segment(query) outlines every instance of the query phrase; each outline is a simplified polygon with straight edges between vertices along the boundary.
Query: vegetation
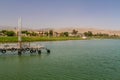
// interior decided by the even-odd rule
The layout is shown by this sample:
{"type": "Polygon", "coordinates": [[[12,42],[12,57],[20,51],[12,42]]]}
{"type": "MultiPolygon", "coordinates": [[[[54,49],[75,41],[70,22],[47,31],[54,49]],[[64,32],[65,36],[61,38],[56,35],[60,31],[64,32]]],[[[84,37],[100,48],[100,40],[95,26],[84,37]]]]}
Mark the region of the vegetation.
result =
{"type": "MultiPolygon", "coordinates": [[[[28,42],[39,41],[58,41],[71,40],[82,40],[82,38],[78,37],[42,37],[33,36],[29,37],[22,37],[22,41],[24,42],[28,42]]],[[[14,37],[16,36],[12,37],[0,37],[0,42],[4,43],[5,42],[17,42],[18,41],[18,37],[14,37]]]]}
{"type": "Polygon", "coordinates": [[[8,36],[15,36],[15,32],[13,31],[6,31],[5,35],[6,34],[8,36]]]}
{"type": "Polygon", "coordinates": [[[34,32],[30,33],[30,36],[38,36],[38,34],[34,32]]]}
{"type": "Polygon", "coordinates": [[[29,32],[26,30],[20,32],[23,34],[27,34],[29,32]]]}
{"type": "Polygon", "coordinates": [[[69,37],[69,33],[67,32],[62,32],[61,34],[60,32],[60,37],[69,37]]]}
{"type": "MultiPolygon", "coordinates": [[[[120,39],[120,38],[119,36],[114,34],[115,35],[110,35],[102,33],[93,34],[91,31],[85,32],[83,34],[79,34],[77,33],[79,32],[74,29],[72,32],[73,35],[72,36],[68,35],[71,33],[67,32],[61,32],[61,33],[53,32],[53,30],[50,30],[47,32],[48,31],[40,33],[31,32],[24,30],[26,31],[22,31],[22,34],[24,34],[22,38],[22,39],[24,42],[39,41],[56,41],[71,40],[82,40],[82,37],[86,36],[88,38],[83,38],[88,40],[89,39],[120,39]],[[57,34],[55,35],[53,35],[53,33],[57,34]]],[[[17,32],[16,35],[14,31],[12,31],[2,30],[1,32],[0,30],[0,42],[16,42],[18,41],[17,32]]]]}
{"type": "Polygon", "coordinates": [[[53,30],[49,30],[49,36],[53,36],[53,30]]]}
{"type": "Polygon", "coordinates": [[[1,43],[8,42],[17,42],[18,40],[17,41],[18,38],[14,36],[14,37],[9,36],[7,37],[0,37],[0,41],[1,43]]]}
{"type": "Polygon", "coordinates": [[[120,39],[120,36],[113,34],[115,35],[104,34],[106,33],[100,33],[94,34],[90,31],[86,32],[84,32],[84,35],[87,36],[87,39],[120,39]]]}
{"type": "Polygon", "coordinates": [[[2,35],[11,36],[15,36],[15,32],[13,31],[2,30],[1,32],[0,30],[0,33],[4,34],[2,35]]]}
{"type": "Polygon", "coordinates": [[[64,36],[68,37],[69,35],[69,33],[67,32],[62,33],[64,34],[64,36]]]}
{"type": "Polygon", "coordinates": [[[31,33],[26,30],[25,30],[21,32],[23,33],[22,34],[28,35],[27,36],[31,34],[31,33]]]}
{"type": "Polygon", "coordinates": [[[78,31],[74,29],[73,28],[72,34],[75,35],[79,32],[78,31]]]}
{"type": "Polygon", "coordinates": [[[43,33],[47,36],[49,36],[49,33],[47,32],[43,33]]]}
{"type": "Polygon", "coordinates": [[[84,35],[88,37],[94,36],[92,35],[94,34],[90,31],[86,32],[84,32],[84,35]]]}

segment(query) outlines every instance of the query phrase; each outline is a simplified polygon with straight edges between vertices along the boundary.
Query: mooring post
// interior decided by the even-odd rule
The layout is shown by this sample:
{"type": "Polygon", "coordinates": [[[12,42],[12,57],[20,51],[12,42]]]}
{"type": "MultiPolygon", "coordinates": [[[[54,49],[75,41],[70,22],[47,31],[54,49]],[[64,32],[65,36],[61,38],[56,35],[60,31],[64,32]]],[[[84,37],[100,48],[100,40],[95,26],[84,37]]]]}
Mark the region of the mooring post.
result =
{"type": "Polygon", "coordinates": [[[22,42],[21,33],[22,25],[22,21],[21,16],[18,20],[18,42],[19,44],[18,55],[21,55],[22,53],[22,42]]]}
{"type": "Polygon", "coordinates": [[[48,54],[49,52],[50,54],[50,50],[46,48],[48,54]]]}
{"type": "Polygon", "coordinates": [[[21,56],[22,54],[22,53],[21,49],[18,49],[18,55],[21,56]]]}
{"type": "Polygon", "coordinates": [[[41,55],[41,50],[38,50],[38,54],[41,55]]]}

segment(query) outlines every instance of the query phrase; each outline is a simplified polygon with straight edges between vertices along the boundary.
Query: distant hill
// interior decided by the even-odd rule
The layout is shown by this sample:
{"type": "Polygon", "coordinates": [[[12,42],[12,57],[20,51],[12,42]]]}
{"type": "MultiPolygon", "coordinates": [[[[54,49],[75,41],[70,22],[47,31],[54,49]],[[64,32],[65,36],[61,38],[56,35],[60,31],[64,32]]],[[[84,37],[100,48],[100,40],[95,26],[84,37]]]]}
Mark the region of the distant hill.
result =
{"type": "MultiPolygon", "coordinates": [[[[105,29],[91,28],[45,28],[39,29],[41,28],[37,29],[34,29],[30,28],[32,29],[25,27],[23,27],[22,30],[26,30],[39,31],[47,31],[52,29],[54,32],[59,32],[57,33],[66,32],[72,32],[73,30],[74,29],[78,31],[78,33],[83,33],[88,31],[92,31],[93,33],[94,34],[99,33],[103,33],[111,35],[115,35],[113,34],[118,35],[120,36],[120,30],[109,30],[105,29]]],[[[16,30],[17,28],[18,27],[8,26],[0,26],[0,30],[16,30]]]]}
{"type": "Polygon", "coordinates": [[[99,33],[103,33],[111,35],[115,35],[113,34],[118,35],[120,35],[120,30],[110,30],[104,29],[90,28],[60,28],[58,29],[58,28],[53,30],[56,32],[60,32],[58,33],[65,32],[72,32],[73,30],[74,29],[78,31],[78,33],[83,33],[88,31],[92,31],[94,34],[99,33]]]}
{"type": "MultiPolygon", "coordinates": [[[[15,26],[17,27],[13,26],[0,26],[0,30],[15,30],[19,27],[15,26]]],[[[22,30],[31,30],[31,29],[24,27],[22,27],[22,30]]]]}
{"type": "Polygon", "coordinates": [[[12,30],[16,28],[18,27],[8,26],[0,26],[0,30],[12,30]]]}

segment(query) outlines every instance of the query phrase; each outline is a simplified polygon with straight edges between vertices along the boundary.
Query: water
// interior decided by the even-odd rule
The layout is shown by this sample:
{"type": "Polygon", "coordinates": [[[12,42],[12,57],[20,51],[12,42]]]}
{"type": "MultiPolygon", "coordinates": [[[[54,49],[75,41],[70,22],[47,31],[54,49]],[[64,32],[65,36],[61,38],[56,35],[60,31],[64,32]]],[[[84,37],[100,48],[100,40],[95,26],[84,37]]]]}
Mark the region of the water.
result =
{"type": "MultiPolygon", "coordinates": [[[[0,80],[120,80],[120,40],[88,40],[82,41],[74,41],[50,42],[46,42],[40,43],[46,46],[51,49],[51,54],[48,55],[46,52],[44,52],[40,55],[24,56],[0,56],[0,80]]],[[[37,42],[33,44],[36,44],[40,42],[37,42]]]]}

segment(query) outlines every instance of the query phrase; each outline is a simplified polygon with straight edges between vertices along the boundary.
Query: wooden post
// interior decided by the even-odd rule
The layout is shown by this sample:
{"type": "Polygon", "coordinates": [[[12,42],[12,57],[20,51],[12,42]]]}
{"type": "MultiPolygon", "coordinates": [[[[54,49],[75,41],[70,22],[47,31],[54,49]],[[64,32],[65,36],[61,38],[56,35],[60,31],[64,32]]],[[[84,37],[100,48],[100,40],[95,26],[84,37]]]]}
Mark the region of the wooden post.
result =
{"type": "Polygon", "coordinates": [[[18,55],[21,55],[22,53],[22,49],[21,51],[22,47],[22,42],[21,33],[22,25],[22,21],[21,16],[18,20],[18,45],[19,43],[18,55]]]}
{"type": "Polygon", "coordinates": [[[21,35],[22,23],[21,16],[18,21],[18,36],[19,48],[22,48],[22,42],[21,35]]]}

